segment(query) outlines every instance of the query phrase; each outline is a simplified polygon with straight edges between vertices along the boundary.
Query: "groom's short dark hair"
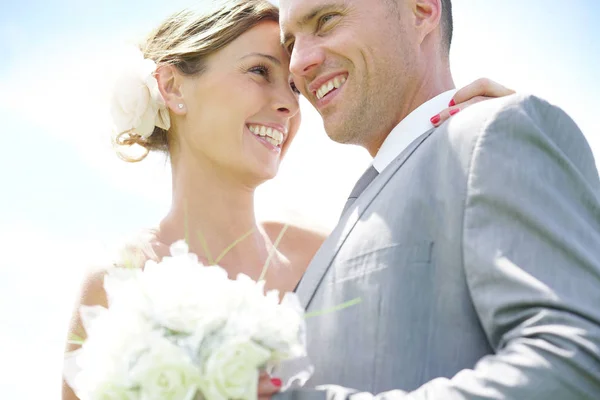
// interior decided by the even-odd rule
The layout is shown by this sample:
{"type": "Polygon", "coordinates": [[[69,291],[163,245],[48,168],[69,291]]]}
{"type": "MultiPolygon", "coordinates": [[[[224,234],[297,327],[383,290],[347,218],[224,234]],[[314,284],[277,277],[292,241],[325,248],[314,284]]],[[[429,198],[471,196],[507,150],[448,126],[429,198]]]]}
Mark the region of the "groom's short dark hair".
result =
{"type": "MultiPolygon", "coordinates": [[[[452,4],[451,0],[441,0],[442,8],[442,15],[440,20],[442,37],[443,43],[448,54],[449,52],[452,40],[453,32],[452,4]]],[[[396,0],[388,0],[388,3],[397,6],[396,0]]]]}
{"type": "Polygon", "coordinates": [[[441,0],[442,6],[442,15],[441,19],[442,33],[444,44],[449,53],[449,50],[452,42],[453,30],[452,4],[451,0],[441,0]]]}

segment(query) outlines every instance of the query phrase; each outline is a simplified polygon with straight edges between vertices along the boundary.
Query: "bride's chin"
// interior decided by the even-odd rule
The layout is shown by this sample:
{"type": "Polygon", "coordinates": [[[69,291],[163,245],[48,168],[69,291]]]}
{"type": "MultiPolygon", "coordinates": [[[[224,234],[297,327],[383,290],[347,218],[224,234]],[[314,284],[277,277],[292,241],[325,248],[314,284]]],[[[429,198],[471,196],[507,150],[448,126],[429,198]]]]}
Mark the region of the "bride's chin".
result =
{"type": "Polygon", "coordinates": [[[263,184],[272,180],[278,175],[279,165],[266,165],[261,163],[257,163],[251,167],[246,170],[246,179],[248,187],[257,187],[263,184]]]}

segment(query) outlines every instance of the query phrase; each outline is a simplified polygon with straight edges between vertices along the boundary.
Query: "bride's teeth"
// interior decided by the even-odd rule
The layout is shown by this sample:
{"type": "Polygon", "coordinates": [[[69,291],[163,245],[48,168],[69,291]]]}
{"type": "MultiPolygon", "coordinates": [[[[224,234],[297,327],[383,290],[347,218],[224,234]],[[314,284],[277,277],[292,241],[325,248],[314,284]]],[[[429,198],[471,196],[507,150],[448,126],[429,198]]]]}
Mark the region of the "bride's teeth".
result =
{"type": "Polygon", "coordinates": [[[277,147],[281,145],[283,141],[284,137],[284,133],[274,128],[267,127],[265,126],[253,125],[248,127],[251,132],[257,136],[262,137],[268,142],[277,147]]]}
{"type": "Polygon", "coordinates": [[[333,81],[330,81],[327,87],[327,91],[329,92],[330,91],[334,88],[334,84],[333,81]]]}

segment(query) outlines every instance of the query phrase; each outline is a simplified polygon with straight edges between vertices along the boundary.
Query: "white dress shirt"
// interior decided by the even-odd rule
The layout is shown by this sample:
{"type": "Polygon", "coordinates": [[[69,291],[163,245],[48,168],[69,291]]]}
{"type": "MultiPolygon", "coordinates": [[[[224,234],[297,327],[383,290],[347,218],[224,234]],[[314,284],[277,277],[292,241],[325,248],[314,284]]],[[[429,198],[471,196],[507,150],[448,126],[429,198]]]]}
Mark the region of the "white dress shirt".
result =
{"type": "Polygon", "coordinates": [[[396,126],[386,138],[373,161],[373,167],[380,173],[417,138],[427,131],[433,128],[430,118],[446,108],[457,90],[453,89],[440,94],[426,102],[413,111],[396,126]]]}

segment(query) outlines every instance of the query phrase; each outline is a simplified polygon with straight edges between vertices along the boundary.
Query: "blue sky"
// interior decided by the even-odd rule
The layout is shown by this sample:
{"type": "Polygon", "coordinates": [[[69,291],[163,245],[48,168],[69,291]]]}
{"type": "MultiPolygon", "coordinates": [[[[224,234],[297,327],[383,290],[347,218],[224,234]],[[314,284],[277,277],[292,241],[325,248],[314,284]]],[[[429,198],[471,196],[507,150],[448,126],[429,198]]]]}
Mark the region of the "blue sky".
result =
{"type": "MultiPolygon", "coordinates": [[[[63,328],[77,281],[86,264],[119,235],[156,223],[169,205],[169,173],[159,156],[137,166],[124,165],[111,154],[99,100],[105,93],[103,75],[112,50],[122,42],[138,40],[169,13],[192,3],[188,1],[127,1],[35,1],[3,2],[0,8],[0,119],[2,126],[2,150],[0,160],[0,241],[4,249],[0,269],[0,315],[9,323],[0,333],[0,364],[17,374],[4,397],[15,399],[52,398],[48,394],[56,388],[63,328]],[[39,361],[32,366],[15,360],[26,351],[39,361]],[[26,377],[39,376],[39,385],[26,385],[26,377]]],[[[565,109],[580,125],[600,161],[599,115],[600,103],[600,2],[595,0],[454,0],[455,36],[451,62],[458,87],[484,75],[517,90],[536,93],[565,109]]],[[[317,114],[303,103],[303,127],[277,179],[262,188],[259,194],[259,212],[272,217],[284,208],[304,213],[330,227],[353,183],[370,160],[362,150],[333,144],[324,135],[317,114]]]]}

